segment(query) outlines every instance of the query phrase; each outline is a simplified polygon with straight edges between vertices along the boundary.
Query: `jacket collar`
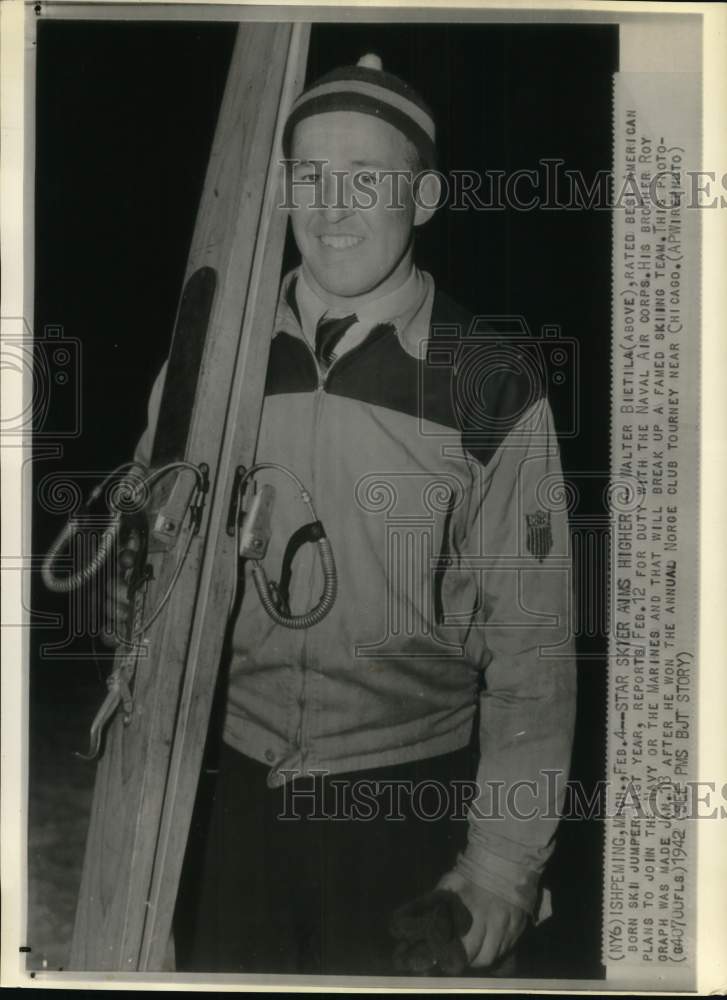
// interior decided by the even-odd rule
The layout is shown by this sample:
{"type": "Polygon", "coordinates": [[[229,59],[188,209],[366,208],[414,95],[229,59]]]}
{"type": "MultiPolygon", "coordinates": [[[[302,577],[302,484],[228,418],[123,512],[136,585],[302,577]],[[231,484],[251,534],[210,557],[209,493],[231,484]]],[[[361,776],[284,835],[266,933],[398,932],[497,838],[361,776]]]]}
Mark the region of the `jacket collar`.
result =
{"type": "MultiPolygon", "coordinates": [[[[414,268],[411,276],[402,287],[389,295],[383,297],[361,312],[359,319],[372,328],[382,323],[392,323],[402,348],[413,357],[421,357],[421,344],[429,338],[431,316],[435,290],[433,279],[429,273],[414,268]]],[[[326,311],[325,305],[306,284],[299,266],[286,274],[282,281],[275,322],[275,332],[286,332],[293,336],[306,339],[314,335],[316,323],[326,311]]]]}

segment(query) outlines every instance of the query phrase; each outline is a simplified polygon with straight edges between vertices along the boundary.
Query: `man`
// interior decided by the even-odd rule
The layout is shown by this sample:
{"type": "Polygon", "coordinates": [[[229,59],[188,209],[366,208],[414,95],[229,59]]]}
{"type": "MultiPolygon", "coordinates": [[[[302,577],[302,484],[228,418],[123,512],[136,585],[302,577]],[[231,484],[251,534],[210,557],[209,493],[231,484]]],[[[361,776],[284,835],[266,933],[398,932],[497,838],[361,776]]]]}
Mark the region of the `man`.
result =
{"type": "MultiPolygon", "coordinates": [[[[562,778],[569,766],[574,706],[574,669],[568,631],[568,515],[546,500],[562,486],[557,444],[540,373],[496,338],[471,334],[471,318],[439,291],[413,261],[413,234],[429,219],[439,198],[433,117],[418,95],[369,56],[357,66],[336,70],[309,87],[295,103],[285,129],[284,149],[292,164],[288,188],[290,217],[302,264],[283,279],[270,358],[256,461],[285,466],[309,489],[335,554],[339,595],[330,613],[309,629],[288,629],[271,621],[248,578],[231,632],[223,739],[213,807],[198,883],[193,933],[179,965],[207,971],[386,973],[448,967],[427,929],[427,908],[445,902],[472,968],[489,966],[511,950],[539,903],[539,877],[551,850],[562,778]],[[467,823],[460,821],[463,784],[476,776],[467,823]],[[399,944],[396,964],[389,920],[399,907],[399,944]],[[425,896],[424,910],[405,906],[436,887],[448,893],[425,896]]],[[[265,560],[271,574],[279,567],[285,607],[297,615],[314,605],[323,582],[314,546],[305,544],[304,511],[296,491],[271,469],[257,479],[277,486],[273,538],[265,560]]],[[[147,462],[159,403],[161,377],[151,397],[149,425],[135,458],[147,462]]]]}

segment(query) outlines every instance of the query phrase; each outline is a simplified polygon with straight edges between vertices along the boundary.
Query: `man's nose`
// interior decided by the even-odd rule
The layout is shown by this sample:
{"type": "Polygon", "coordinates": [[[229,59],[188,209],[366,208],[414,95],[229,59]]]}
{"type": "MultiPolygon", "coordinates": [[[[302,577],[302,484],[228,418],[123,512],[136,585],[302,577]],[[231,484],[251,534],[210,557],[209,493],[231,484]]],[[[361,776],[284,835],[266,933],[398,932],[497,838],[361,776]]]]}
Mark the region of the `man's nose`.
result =
{"type": "Polygon", "coordinates": [[[333,222],[338,221],[350,215],[353,211],[352,186],[350,172],[333,170],[324,174],[323,179],[323,214],[327,221],[333,222]]]}

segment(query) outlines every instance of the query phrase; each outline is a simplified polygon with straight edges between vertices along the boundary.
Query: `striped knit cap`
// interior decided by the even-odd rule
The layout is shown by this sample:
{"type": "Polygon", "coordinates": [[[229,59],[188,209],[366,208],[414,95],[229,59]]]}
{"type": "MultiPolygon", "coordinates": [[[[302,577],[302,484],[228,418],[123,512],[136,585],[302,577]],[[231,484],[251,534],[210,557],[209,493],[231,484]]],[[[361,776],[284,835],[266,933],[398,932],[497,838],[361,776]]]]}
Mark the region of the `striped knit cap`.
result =
{"type": "Polygon", "coordinates": [[[297,123],[306,118],[321,113],[337,111],[352,111],[371,115],[387,122],[404,134],[415,145],[425,170],[436,166],[435,124],[432,112],[414,89],[397,77],[383,70],[378,56],[366,55],[361,58],[356,66],[346,66],[329,72],[310,85],[295,101],[283,131],[283,149],[285,157],[290,158],[292,134],[297,123]]]}

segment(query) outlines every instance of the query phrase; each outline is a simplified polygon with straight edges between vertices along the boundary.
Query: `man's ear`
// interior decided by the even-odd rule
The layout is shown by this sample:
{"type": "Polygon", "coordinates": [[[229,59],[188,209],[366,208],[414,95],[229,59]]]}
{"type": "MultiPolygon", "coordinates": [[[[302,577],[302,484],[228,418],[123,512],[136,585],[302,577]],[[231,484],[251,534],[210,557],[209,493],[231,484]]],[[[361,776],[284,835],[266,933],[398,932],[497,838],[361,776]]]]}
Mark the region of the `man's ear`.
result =
{"type": "Polygon", "coordinates": [[[414,226],[419,226],[427,222],[438,208],[442,190],[440,175],[434,171],[426,171],[417,175],[414,192],[415,208],[414,226]]]}

